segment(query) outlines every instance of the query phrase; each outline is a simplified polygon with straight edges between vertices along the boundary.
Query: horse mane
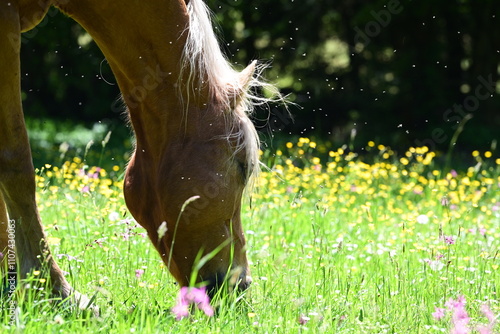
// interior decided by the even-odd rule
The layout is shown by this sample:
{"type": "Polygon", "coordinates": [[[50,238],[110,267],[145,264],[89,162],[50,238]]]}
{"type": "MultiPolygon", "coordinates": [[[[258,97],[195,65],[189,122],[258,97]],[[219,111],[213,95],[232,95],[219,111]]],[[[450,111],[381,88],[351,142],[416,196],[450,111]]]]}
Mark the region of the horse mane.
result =
{"type": "Polygon", "coordinates": [[[190,92],[201,91],[202,88],[208,88],[210,102],[222,107],[229,126],[227,139],[233,139],[238,143],[234,154],[244,149],[246,151],[247,179],[255,180],[260,170],[259,159],[260,140],[256,130],[249,117],[252,113],[255,106],[264,105],[272,101],[284,99],[275,87],[261,79],[261,74],[267,65],[258,64],[254,61],[250,66],[253,73],[248,73],[248,80],[241,81],[242,72],[236,70],[222,53],[220,46],[212,25],[211,11],[202,0],[189,0],[187,4],[189,19],[187,38],[183,52],[181,73],[187,74],[179,76],[186,80],[180,87],[187,88],[187,101],[182,102],[188,105],[190,92]],[[255,91],[262,87],[270,92],[276,98],[268,98],[258,95],[255,91]]]}

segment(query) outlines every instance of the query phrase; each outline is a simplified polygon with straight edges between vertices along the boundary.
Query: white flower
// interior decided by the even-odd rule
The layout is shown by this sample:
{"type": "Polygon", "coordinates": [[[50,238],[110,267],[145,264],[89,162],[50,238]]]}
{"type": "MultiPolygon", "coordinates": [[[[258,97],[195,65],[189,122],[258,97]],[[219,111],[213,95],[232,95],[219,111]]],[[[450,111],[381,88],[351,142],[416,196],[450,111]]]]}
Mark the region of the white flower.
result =
{"type": "Polygon", "coordinates": [[[108,217],[109,220],[113,222],[116,221],[120,220],[120,214],[117,212],[111,212],[108,217]]]}
{"type": "Polygon", "coordinates": [[[425,215],[420,215],[416,218],[417,222],[417,223],[425,225],[429,223],[429,217],[425,215]]]}
{"type": "Polygon", "coordinates": [[[158,240],[160,240],[166,233],[168,229],[167,228],[166,221],[162,222],[162,223],[157,230],[158,236],[158,240]]]}
{"type": "Polygon", "coordinates": [[[444,263],[438,260],[434,260],[429,262],[429,267],[430,265],[431,270],[435,271],[439,271],[443,269],[444,265],[444,263]]]}

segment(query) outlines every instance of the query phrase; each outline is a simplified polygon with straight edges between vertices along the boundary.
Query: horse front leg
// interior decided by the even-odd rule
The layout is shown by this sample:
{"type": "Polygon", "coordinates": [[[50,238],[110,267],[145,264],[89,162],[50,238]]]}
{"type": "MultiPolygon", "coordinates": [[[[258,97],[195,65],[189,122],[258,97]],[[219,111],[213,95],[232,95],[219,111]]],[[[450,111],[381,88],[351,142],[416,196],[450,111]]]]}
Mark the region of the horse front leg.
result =
{"type": "MultiPolygon", "coordinates": [[[[61,271],[53,259],[47,246],[46,237],[41,224],[35,200],[35,176],[28,139],[25,127],[21,104],[20,89],[20,62],[19,58],[20,42],[20,19],[15,7],[15,3],[2,2],[0,10],[0,40],[0,70],[3,74],[0,81],[0,189],[9,217],[15,224],[13,233],[15,237],[15,249],[19,264],[19,271],[24,278],[33,269],[43,269],[49,272],[55,289],[60,291],[63,296],[67,296],[69,292],[69,287],[61,271]]],[[[5,238],[1,238],[4,243],[5,238]]]]}
{"type": "Polygon", "coordinates": [[[80,308],[88,300],[84,297],[76,294],[66,280],[61,270],[55,261],[49,249],[46,236],[42,226],[36,203],[35,193],[36,187],[33,163],[21,105],[20,84],[20,61],[19,57],[21,24],[20,20],[19,9],[15,2],[9,3],[1,1],[0,7],[0,65],[0,129],[0,219],[6,220],[8,213],[8,220],[9,230],[7,236],[1,231],[0,246],[4,248],[14,235],[15,252],[18,264],[17,269],[23,279],[32,271],[37,270],[49,277],[54,294],[64,298],[79,298],[75,302],[79,303],[80,308]]]}

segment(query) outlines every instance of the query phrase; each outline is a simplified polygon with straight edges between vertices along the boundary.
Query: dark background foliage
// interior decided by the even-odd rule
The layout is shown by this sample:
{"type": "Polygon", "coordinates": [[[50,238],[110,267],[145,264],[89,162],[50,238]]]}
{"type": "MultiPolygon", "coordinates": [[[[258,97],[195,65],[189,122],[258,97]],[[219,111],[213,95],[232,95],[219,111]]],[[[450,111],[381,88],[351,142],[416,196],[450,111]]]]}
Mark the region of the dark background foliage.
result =
{"type": "MultiPolygon", "coordinates": [[[[294,119],[293,123],[279,105],[257,112],[256,124],[267,137],[294,135],[315,136],[336,145],[363,145],[370,140],[401,148],[425,144],[432,149],[447,150],[454,134],[464,126],[456,145],[462,149],[491,149],[499,138],[500,120],[499,76],[500,64],[500,4],[498,0],[401,1],[395,0],[366,1],[356,0],[256,0],[251,2],[240,0],[207,0],[215,14],[219,32],[223,39],[223,48],[230,60],[242,68],[253,59],[263,59],[271,64],[265,75],[298,105],[289,107],[294,119]]],[[[103,55],[82,28],[53,8],[41,25],[23,36],[22,61],[22,84],[25,113],[35,119],[43,117],[91,122],[122,119],[115,102],[120,93],[103,55]]]]}

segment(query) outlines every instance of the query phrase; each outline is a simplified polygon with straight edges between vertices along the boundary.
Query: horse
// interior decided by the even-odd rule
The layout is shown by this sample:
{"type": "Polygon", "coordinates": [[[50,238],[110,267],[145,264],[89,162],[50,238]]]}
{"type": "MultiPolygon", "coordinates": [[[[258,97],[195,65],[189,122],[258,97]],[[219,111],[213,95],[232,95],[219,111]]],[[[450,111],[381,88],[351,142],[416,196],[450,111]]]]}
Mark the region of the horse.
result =
{"type": "Polygon", "coordinates": [[[223,54],[213,28],[208,7],[202,0],[101,1],[94,0],[10,0],[0,2],[0,150],[0,244],[4,265],[9,261],[7,271],[17,271],[22,279],[37,270],[49,277],[53,294],[84,308],[91,304],[88,298],[73,289],[64,276],[49,248],[36,203],[34,169],[22,110],[20,84],[20,61],[21,33],[34,28],[44,18],[50,6],[54,6],[80,24],[90,35],[102,51],[114,74],[136,138],[135,149],[126,168],[123,188],[126,205],[137,222],[145,228],[152,243],[170,272],[180,286],[190,286],[194,274],[196,284],[205,285],[211,297],[229,280],[237,290],[245,290],[251,282],[244,235],[240,214],[244,190],[259,171],[259,137],[249,117],[255,105],[267,100],[255,93],[256,88],[268,85],[261,78],[262,65],[253,62],[241,71],[236,70],[223,54]],[[10,264],[14,253],[17,258],[17,268],[10,264]]]}

